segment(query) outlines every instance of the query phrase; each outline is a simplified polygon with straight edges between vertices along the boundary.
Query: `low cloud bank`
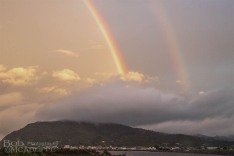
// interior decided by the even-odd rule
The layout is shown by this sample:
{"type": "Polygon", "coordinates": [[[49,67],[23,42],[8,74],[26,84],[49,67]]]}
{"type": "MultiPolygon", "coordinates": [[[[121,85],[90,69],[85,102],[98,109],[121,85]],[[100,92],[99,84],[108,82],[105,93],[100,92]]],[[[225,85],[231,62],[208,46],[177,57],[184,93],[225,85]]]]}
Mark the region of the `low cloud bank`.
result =
{"type": "Polygon", "coordinates": [[[231,122],[234,118],[234,90],[230,89],[226,90],[220,90],[208,92],[204,94],[188,98],[174,94],[164,93],[154,88],[145,88],[126,86],[123,84],[112,84],[108,85],[96,86],[90,89],[80,93],[76,93],[61,102],[54,104],[44,105],[37,114],[37,118],[44,120],[60,120],[64,119],[80,121],[103,122],[108,122],[125,124],[164,132],[194,134],[200,133],[208,135],[225,135],[234,134],[234,124],[231,122]]]}

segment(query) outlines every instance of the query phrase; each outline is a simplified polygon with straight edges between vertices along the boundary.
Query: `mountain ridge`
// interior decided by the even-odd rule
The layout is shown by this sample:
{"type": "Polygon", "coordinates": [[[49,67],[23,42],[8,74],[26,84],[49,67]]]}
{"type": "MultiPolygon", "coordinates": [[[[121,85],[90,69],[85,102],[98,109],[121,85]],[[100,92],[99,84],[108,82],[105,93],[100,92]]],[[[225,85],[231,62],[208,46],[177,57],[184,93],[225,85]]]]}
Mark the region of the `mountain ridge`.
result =
{"type": "Polygon", "coordinates": [[[59,141],[63,145],[67,145],[65,144],[76,146],[83,145],[87,146],[91,145],[98,146],[96,145],[109,146],[124,146],[128,147],[139,146],[154,146],[159,145],[165,143],[172,146],[179,143],[185,146],[203,146],[203,145],[220,147],[221,146],[227,146],[234,145],[234,141],[230,141],[219,139],[214,138],[216,137],[200,137],[181,134],[169,134],[136,128],[124,125],[111,123],[95,123],[87,122],[65,121],[41,121],[39,122],[31,123],[27,125],[23,128],[12,132],[4,137],[0,143],[1,147],[3,144],[3,140],[11,140],[15,141],[19,140],[27,142],[27,141],[42,142],[48,142],[59,141]]]}

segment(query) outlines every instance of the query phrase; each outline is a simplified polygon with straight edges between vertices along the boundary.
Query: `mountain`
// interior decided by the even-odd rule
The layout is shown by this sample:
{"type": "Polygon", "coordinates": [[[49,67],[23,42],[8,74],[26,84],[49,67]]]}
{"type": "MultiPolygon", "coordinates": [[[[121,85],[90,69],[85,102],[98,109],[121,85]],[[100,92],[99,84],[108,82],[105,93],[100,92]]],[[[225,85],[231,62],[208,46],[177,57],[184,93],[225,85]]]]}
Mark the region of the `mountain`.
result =
{"type": "Polygon", "coordinates": [[[234,145],[234,142],[218,140],[214,138],[210,137],[201,137],[193,136],[178,134],[168,134],[151,131],[137,128],[133,128],[128,126],[117,124],[104,124],[102,123],[98,124],[82,122],[66,121],[57,121],[53,122],[38,122],[30,124],[23,128],[17,131],[15,131],[9,134],[1,140],[1,145],[3,145],[3,140],[8,140],[15,141],[20,140],[25,142],[29,141],[36,142],[48,142],[59,141],[63,145],[67,144],[72,145],[102,145],[110,146],[108,145],[117,146],[153,146],[160,145],[166,143],[170,145],[174,145],[178,143],[187,146],[200,146],[204,145],[211,146],[227,146],[234,145]]]}
{"type": "Polygon", "coordinates": [[[213,137],[217,140],[221,140],[232,141],[234,142],[234,135],[229,135],[231,136],[217,136],[213,137]]]}

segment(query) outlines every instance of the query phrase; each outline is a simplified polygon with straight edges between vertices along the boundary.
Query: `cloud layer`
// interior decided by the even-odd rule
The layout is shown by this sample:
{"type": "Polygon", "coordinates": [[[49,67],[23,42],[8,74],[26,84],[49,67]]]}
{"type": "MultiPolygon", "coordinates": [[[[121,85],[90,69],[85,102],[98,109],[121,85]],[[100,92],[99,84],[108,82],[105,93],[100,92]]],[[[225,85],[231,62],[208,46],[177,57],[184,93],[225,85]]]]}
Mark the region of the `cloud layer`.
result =
{"type": "Polygon", "coordinates": [[[67,68],[50,72],[43,72],[37,67],[17,67],[9,69],[2,65],[0,68],[0,77],[2,89],[0,93],[0,120],[3,125],[0,129],[0,135],[2,136],[11,131],[19,128],[30,122],[41,120],[69,120],[99,122],[106,122],[126,124],[136,127],[140,127],[157,131],[172,133],[176,133],[195,134],[199,133],[209,135],[225,135],[234,134],[234,125],[232,121],[234,120],[234,89],[230,89],[226,88],[208,91],[201,91],[196,94],[179,94],[179,92],[173,92],[169,93],[161,90],[157,87],[160,85],[159,78],[148,76],[138,72],[128,72],[125,77],[118,75],[105,73],[101,74],[97,73],[95,78],[80,77],[77,72],[67,68]],[[15,115],[19,116],[16,119],[15,115]]]}
{"type": "Polygon", "coordinates": [[[234,132],[232,121],[234,118],[234,97],[233,99],[234,90],[220,90],[208,92],[202,95],[198,95],[189,98],[174,94],[164,93],[154,88],[142,88],[130,86],[127,87],[123,84],[114,84],[110,85],[93,87],[91,90],[84,92],[75,94],[61,102],[55,104],[47,105],[38,113],[38,117],[43,117],[44,120],[53,120],[66,119],[82,121],[105,122],[110,122],[126,124],[134,126],[152,129],[158,131],[173,133],[181,133],[192,134],[201,133],[209,135],[222,135],[233,134],[234,132]]]}

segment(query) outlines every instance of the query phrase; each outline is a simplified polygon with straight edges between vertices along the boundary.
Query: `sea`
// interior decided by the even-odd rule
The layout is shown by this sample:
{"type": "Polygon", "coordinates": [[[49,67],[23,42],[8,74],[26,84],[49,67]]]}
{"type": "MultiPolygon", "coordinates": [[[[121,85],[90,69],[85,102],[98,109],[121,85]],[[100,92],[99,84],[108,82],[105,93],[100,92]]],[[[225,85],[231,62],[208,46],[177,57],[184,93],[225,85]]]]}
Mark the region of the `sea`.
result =
{"type": "Polygon", "coordinates": [[[175,153],[159,152],[154,152],[138,151],[114,151],[113,153],[113,151],[110,153],[115,154],[126,154],[128,156],[219,156],[217,155],[201,154],[184,153],[175,153]]]}

